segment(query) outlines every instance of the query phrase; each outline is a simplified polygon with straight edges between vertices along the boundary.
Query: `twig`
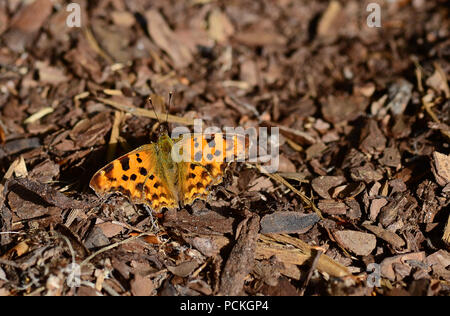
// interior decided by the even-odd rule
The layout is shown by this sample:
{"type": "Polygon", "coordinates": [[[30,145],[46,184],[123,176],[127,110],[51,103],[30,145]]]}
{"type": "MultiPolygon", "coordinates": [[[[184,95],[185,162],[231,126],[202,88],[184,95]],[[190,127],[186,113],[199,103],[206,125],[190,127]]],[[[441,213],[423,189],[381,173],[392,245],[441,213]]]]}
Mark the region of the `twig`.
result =
{"type": "Polygon", "coordinates": [[[258,164],[257,163],[256,167],[259,171],[276,181],[286,186],[287,187],[299,196],[304,202],[310,206],[312,210],[314,210],[321,219],[323,219],[323,217],[320,210],[316,207],[312,200],[310,199],[305,195],[294,187],[287,181],[284,178],[277,174],[272,174],[267,172],[264,167],[258,164]]]}
{"type": "Polygon", "coordinates": [[[114,155],[116,151],[117,145],[119,141],[120,127],[121,123],[123,119],[123,112],[119,111],[115,111],[114,121],[108,146],[107,153],[107,161],[111,161],[114,157],[114,155]]]}
{"type": "Polygon", "coordinates": [[[16,263],[12,261],[0,258],[0,264],[7,265],[17,268],[21,267],[16,263]]]}
{"type": "Polygon", "coordinates": [[[117,293],[112,287],[105,283],[104,284],[103,282],[102,287],[109,295],[114,296],[119,296],[121,295],[117,293]]]}
{"type": "Polygon", "coordinates": [[[107,246],[99,250],[88,257],[83,261],[80,263],[80,267],[87,264],[89,261],[98,255],[109,250],[126,243],[137,239],[145,235],[148,235],[148,233],[141,233],[141,234],[134,236],[124,240],[107,246]]]}
{"type": "Polygon", "coordinates": [[[89,44],[94,51],[103,58],[109,63],[113,63],[113,62],[112,58],[105,53],[100,47],[98,43],[93,34],[89,28],[84,28],[83,31],[86,38],[89,44]]]}
{"type": "Polygon", "coordinates": [[[300,292],[300,295],[303,296],[306,289],[312,276],[314,271],[315,271],[320,257],[323,253],[323,250],[319,249],[316,254],[306,277],[303,284],[302,288],[300,292]]]}
{"type": "MultiPolygon", "coordinates": [[[[109,105],[115,108],[132,114],[137,116],[150,117],[148,118],[158,119],[158,117],[162,117],[166,114],[160,113],[156,114],[152,111],[128,105],[123,105],[117,102],[108,99],[100,98],[95,99],[107,105],[109,105]]],[[[176,123],[184,125],[194,125],[194,119],[184,118],[168,114],[167,118],[168,122],[172,123],[176,123]]]]}

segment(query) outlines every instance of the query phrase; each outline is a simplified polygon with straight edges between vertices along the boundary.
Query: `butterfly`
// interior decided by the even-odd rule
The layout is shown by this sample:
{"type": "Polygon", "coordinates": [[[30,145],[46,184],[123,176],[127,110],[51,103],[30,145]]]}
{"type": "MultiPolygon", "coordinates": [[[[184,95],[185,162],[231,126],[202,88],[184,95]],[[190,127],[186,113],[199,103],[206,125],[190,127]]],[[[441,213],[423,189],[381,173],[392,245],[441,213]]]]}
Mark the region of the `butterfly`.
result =
{"type": "Polygon", "coordinates": [[[150,207],[156,213],[161,212],[162,208],[174,209],[191,204],[197,199],[207,200],[212,186],[220,184],[223,180],[225,170],[229,162],[235,160],[242,160],[246,154],[246,140],[244,136],[239,134],[228,135],[223,133],[207,134],[198,133],[182,135],[176,139],[172,139],[165,131],[155,143],[144,145],[126,154],[111,162],[95,173],[90,182],[90,186],[101,198],[113,193],[119,193],[125,196],[135,204],[144,204],[150,207]]]}

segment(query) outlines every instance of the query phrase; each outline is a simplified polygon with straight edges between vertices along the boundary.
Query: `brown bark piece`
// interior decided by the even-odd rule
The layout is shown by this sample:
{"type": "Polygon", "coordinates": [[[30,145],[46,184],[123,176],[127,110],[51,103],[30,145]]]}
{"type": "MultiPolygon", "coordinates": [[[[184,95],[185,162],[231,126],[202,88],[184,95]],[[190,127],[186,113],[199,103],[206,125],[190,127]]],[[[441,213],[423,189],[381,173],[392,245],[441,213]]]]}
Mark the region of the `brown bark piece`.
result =
{"type": "Polygon", "coordinates": [[[372,234],[365,233],[356,231],[346,230],[341,231],[335,231],[334,235],[338,242],[345,248],[351,251],[357,255],[365,256],[370,254],[376,246],[376,237],[372,234]]]}
{"type": "Polygon", "coordinates": [[[230,296],[239,295],[243,288],[245,278],[251,271],[253,267],[253,263],[255,254],[256,244],[259,234],[259,217],[256,215],[251,216],[245,225],[242,229],[239,237],[235,245],[232,250],[223,270],[220,283],[220,294],[230,296]]]}

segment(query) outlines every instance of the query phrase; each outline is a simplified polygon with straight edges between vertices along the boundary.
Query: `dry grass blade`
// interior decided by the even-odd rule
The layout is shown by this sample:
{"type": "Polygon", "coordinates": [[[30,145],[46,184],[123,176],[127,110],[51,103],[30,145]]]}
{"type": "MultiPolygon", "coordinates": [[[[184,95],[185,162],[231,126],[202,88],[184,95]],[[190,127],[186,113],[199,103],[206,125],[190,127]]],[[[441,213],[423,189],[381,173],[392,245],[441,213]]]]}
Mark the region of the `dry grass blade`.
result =
{"type": "MultiPolygon", "coordinates": [[[[422,98],[423,106],[426,111],[435,123],[441,124],[440,120],[438,118],[434,112],[433,113],[432,106],[435,104],[433,103],[428,102],[422,98]]],[[[450,139],[450,132],[443,129],[440,129],[441,133],[445,136],[450,139]]]]}
{"type": "MultiPolygon", "coordinates": [[[[299,239],[282,234],[269,234],[265,235],[261,234],[258,241],[256,251],[256,258],[269,258],[275,254],[282,262],[299,265],[302,265],[309,261],[314,260],[318,251],[299,239]],[[292,248],[293,245],[296,248],[292,248]]],[[[317,269],[320,271],[336,277],[343,277],[351,275],[347,268],[338,263],[326,255],[322,255],[318,258],[317,265],[317,269]]]]}
{"type": "MultiPolygon", "coordinates": [[[[109,105],[119,110],[127,112],[132,114],[138,116],[148,117],[153,119],[157,119],[160,117],[165,117],[165,114],[161,113],[156,114],[150,110],[138,108],[130,106],[126,106],[116,102],[107,99],[101,98],[97,98],[95,99],[107,105],[109,105]]],[[[194,125],[194,120],[192,119],[184,118],[172,115],[168,115],[168,122],[173,123],[184,125],[194,125]]]]}
{"type": "Polygon", "coordinates": [[[449,215],[447,223],[445,227],[444,233],[442,239],[448,244],[450,244],[450,215],[449,215]]]}
{"type": "Polygon", "coordinates": [[[51,107],[46,107],[44,108],[43,108],[29,117],[24,121],[24,124],[28,124],[32,123],[36,121],[53,112],[55,110],[51,107]]]}
{"type": "Polygon", "coordinates": [[[115,111],[114,121],[112,129],[109,143],[107,153],[107,161],[111,161],[114,157],[119,139],[120,126],[123,120],[124,114],[123,116],[124,113],[120,111],[115,111]]]}
{"type": "Polygon", "coordinates": [[[89,28],[84,28],[83,30],[86,38],[88,42],[92,49],[109,63],[113,63],[113,62],[112,58],[107,55],[100,47],[98,43],[93,34],[89,28]]]}
{"type": "Polygon", "coordinates": [[[311,209],[315,211],[322,220],[324,218],[323,217],[320,210],[316,207],[312,200],[306,196],[301,192],[294,187],[287,181],[281,176],[278,174],[272,174],[266,171],[264,167],[256,164],[256,168],[261,172],[276,181],[286,186],[287,187],[299,196],[307,205],[311,207],[311,209]]]}

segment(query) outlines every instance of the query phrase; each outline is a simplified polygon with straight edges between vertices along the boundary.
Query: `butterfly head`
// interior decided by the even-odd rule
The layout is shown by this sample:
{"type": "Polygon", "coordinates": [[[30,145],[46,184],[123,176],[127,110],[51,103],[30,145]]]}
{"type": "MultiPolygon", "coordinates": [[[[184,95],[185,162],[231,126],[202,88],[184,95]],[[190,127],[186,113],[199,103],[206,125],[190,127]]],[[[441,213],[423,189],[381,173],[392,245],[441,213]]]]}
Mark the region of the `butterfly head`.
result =
{"type": "Polygon", "coordinates": [[[157,132],[160,137],[164,135],[168,135],[169,133],[169,127],[168,122],[160,122],[158,127],[158,131],[157,132]]]}

